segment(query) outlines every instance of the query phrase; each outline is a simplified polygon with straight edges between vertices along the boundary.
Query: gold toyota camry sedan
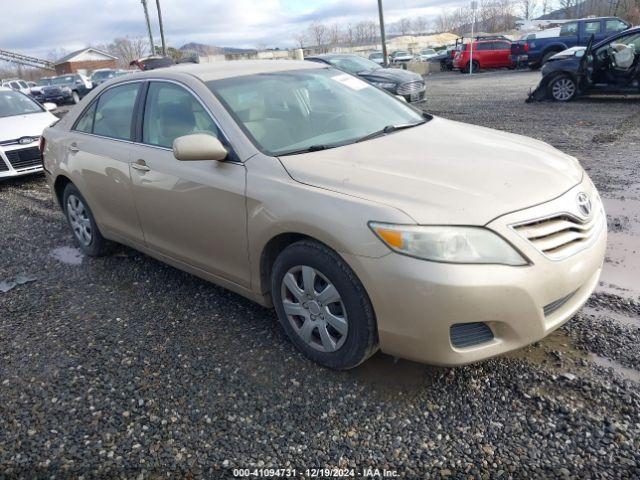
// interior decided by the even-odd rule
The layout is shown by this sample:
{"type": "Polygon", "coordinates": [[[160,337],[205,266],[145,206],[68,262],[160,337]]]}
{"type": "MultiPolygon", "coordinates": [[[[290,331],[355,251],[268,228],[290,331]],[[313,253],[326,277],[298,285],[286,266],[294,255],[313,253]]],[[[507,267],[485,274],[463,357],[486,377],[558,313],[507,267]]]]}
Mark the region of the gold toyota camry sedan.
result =
{"type": "Polygon", "coordinates": [[[57,124],[45,130],[41,146],[47,177],[81,250],[88,255],[103,255],[112,241],[121,243],[273,308],[293,344],[315,362],[337,369],[353,368],[379,349],[394,356],[440,365],[459,365],[484,359],[536,342],[567,321],[585,302],[598,282],[605,252],[606,219],[598,193],[577,160],[538,140],[430,116],[364,81],[328,66],[298,61],[242,61],[200,65],[183,65],[114,79],[95,89],[57,124]]]}

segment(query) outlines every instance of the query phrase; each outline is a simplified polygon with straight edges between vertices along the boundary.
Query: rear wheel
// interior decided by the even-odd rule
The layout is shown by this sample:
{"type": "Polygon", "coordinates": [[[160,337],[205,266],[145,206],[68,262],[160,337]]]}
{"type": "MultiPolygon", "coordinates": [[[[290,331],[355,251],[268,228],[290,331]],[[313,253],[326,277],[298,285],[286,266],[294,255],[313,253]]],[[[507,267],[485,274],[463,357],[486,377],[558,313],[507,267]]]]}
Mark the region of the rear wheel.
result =
{"type": "Polygon", "coordinates": [[[320,243],[305,240],[292,244],[281,253],[274,263],[271,280],[272,299],[282,326],[292,342],[310,359],[325,366],[336,369],[350,369],[363,362],[377,350],[377,330],[373,308],[366,292],[355,274],[339,255],[320,243]]]}
{"type": "Polygon", "coordinates": [[[72,230],[76,241],[82,252],[89,256],[101,256],[109,252],[109,243],[101,234],[98,228],[92,213],[87,204],[84,198],[74,184],[68,184],[65,188],[63,195],[63,207],[65,215],[72,230]]]}
{"type": "MultiPolygon", "coordinates": [[[[480,71],[480,66],[479,62],[474,60],[473,63],[473,73],[476,73],[480,71]]],[[[471,62],[467,63],[464,69],[460,71],[462,72],[460,73],[470,73],[470,68],[471,62]]]]}
{"type": "Polygon", "coordinates": [[[550,52],[547,52],[543,57],[541,61],[541,66],[545,66],[543,65],[548,62],[549,59],[553,56],[559,52],[553,51],[550,52]]]}
{"type": "Polygon", "coordinates": [[[549,92],[552,99],[561,102],[567,102],[575,98],[578,90],[577,84],[573,78],[567,75],[561,75],[550,82],[549,87],[549,92]]]}

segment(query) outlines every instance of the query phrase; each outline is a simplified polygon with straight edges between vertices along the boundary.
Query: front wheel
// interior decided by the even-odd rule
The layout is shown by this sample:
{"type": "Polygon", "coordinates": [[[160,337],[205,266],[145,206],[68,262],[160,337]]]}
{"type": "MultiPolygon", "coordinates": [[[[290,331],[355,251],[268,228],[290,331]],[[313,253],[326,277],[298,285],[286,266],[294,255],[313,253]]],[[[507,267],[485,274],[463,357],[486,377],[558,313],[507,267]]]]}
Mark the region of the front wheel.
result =
{"type": "Polygon", "coordinates": [[[578,87],[576,81],[571,77],[567,75],[561,75],[550,82],[549,87],[549,92],[552,99],[561,102],[567,102],[575,98],[578,91],[578,87]]]}
{"type": "Polygon", "coordinates": [[[277,258],[274,264],[271,279],[272,298],[280,323],[294,345],[313,361],[334,369],[350,369],[362,363],[377,350],[377,328],[372,305],[364,288],[355,274],[338,254],[318,242],[307,240],[291,244],[277,258]]]}

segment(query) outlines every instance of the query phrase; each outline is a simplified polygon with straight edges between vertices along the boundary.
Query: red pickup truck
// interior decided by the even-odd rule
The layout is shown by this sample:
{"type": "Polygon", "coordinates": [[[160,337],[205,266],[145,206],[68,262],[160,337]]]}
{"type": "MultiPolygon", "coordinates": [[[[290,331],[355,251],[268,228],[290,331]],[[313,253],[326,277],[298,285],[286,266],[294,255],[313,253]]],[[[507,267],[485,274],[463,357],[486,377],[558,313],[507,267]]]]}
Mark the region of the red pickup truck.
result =
{"type": "Polygon", "coordinates": [[[461,71],[461,73],[468,73],[471,65],[471,53],[473,53],[473,71],[488,68],[514,68],[515,64],[511,58],[511,42],[507,40],[478,40],[473,43],[473,49],[470,43],[461,44],[455,55],[453,62],[453,67],[461,71]]]}

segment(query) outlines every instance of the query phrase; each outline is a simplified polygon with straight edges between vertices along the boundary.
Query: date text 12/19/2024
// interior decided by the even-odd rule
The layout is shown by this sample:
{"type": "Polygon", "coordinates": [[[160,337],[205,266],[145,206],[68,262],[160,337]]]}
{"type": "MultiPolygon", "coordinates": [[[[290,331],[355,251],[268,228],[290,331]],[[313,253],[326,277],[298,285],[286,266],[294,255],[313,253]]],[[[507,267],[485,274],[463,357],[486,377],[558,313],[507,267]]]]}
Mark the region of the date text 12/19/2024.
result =
{"type": "Polygon", "coordinates": [[[352,468],[307,468],[303,469],[289,468],[234,468],[232,471],[233,476],[237,478],[295,478],[301,476],[308,478],[394,478],[399,477],[399,473],[395,470],[389,470],[372,467],[367,467],[359,470],[352,468]]]}

